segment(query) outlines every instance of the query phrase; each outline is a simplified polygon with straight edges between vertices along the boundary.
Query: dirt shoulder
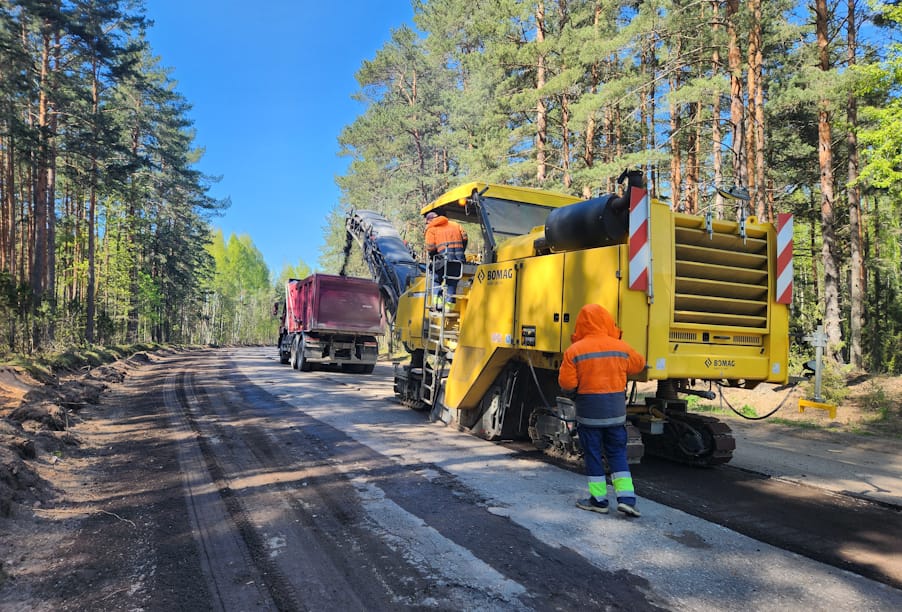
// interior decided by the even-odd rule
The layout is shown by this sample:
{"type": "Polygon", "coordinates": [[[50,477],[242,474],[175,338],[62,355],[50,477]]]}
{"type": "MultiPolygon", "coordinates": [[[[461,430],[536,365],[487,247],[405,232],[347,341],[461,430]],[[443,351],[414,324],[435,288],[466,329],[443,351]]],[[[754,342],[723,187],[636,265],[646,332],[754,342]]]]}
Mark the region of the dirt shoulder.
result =
{"type": "MultiPolygon", "coordinates": [[[[784,426],[799,434],[806,432],[814,436],[847,434],[861,437],[863,442],[868,438],[886,438],[902,440],[902,376],[860,376],[847,381],[847,395],[836,407],[836,417],[832,418],[827,410],[810,407],[800,410],[799,399],[812,399],[810,384],[804,383],[788,388],[762,383],[752,390],[733,388],[723,388],[723,400],[718,396],[715,400],[698,400],[691,409],[698,411],[710,411],[715,414],[742,419],[732,409],[747,416],[762,417],[773,412],[771,416],[760,421],[773,426],[784,426]]],[[[652,391],[653,387],[649,385],[646,390],[652,391]]]]}
{"type": "Polygon", "coordinates": [[[6,369],[0,376],[0,522],[0,595],[4,610],[140,609],[152,601],[154,609],[175,609],[192,590],[198,595],[190,607],[201,610],[209,607],[202,576],[190,574],[198,565],[181,493],[181,477],[173,445],[166,438],[166,416],[152,406],[139,405],[144,395],[122,382],[156,357],[142,352],[124,360],[42,384],[21,373],[6,369]],[[180,600],[164,601],[174,589],[149,588],[155,576],[163,574],[201,585],[197,588],[180,589],[180,600]],[[162,556],[159,551],[165,548],[175,549],[162,556]],[[174,564],[180,567],[164,568],[162,564],[174,564]]]}

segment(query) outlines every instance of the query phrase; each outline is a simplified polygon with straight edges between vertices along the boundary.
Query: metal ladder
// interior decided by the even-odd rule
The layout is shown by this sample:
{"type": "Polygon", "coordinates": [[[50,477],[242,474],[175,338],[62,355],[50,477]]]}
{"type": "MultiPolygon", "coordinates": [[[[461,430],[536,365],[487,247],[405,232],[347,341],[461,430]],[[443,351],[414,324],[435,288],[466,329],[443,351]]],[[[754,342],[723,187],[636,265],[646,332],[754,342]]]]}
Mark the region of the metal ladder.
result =
{"type": "MultiPolygon", "coordinates": [[[[434,286],[434,274],[427,274],[426,298],[424,302],[424,342],[425,346],[423,368],[423,382],[421,388],[421,400],[430,407],[435,405],[448,364],[453,358],[453,352],[459,337],[459,311],[449,311],[449,299],[455,299],[454,308],[458,308],[459,300],[466,299],[465,295],[448,296],[447,275],[442,275],[441,288],[443,299],[442,307],[432,308],[435,299],[434,286]]],[[[463,266],[456,266],[452,273],[451,280],[461,280],[463,266]]],[[[445,269],[447,273],[449,262],[445,262],[445,269]]]]}

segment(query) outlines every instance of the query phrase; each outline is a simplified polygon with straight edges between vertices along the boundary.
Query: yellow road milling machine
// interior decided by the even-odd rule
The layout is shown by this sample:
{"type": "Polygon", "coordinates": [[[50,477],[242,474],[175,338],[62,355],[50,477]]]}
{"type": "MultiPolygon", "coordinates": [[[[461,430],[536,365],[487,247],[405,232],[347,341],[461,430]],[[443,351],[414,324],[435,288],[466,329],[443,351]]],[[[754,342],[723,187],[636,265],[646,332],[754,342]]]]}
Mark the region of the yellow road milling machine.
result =
{"type": "Polygon", "coordinates": [[[432,211],[463,224],[477,246],[464,262],[419,262],[386,218],[374,211],[354,210],[347,218],[348,245],[356,239],[382,291],[394,338],[411,354],[408,361],[395,364],[394,390],[401,402],[487,439],[528,439],[549,453],[574,458],[580,454],[573,404],[560,396],[556,375],[582,305],[599,303],[612,313],[626,341],[644,355],[648,365],[636,382],[656,381],[647,395],[639,399],[635,384],[629,393],[630,461],[638,462],[643,452],[705,467],[730,461],[735,444],[729,426],[715,418],[688,412],[687,394],[713,399],[718,386],[751,388],[762,382],[784,384],[787,380],[791,283],[791,217],[781,214],[780,227],[740,214],[736,222],[675,212],[666,203],[649,199],[641,172],[628,172],[619,178],[625,192],[584,200],[565,194],[529,188],[471,182],[451,190],[421,210],[423,215],[432,211]],[[444,294],[444,306],[437,305],[432,295],[448,288],[447,279],[456,280],[456,295],[444,294]]]}

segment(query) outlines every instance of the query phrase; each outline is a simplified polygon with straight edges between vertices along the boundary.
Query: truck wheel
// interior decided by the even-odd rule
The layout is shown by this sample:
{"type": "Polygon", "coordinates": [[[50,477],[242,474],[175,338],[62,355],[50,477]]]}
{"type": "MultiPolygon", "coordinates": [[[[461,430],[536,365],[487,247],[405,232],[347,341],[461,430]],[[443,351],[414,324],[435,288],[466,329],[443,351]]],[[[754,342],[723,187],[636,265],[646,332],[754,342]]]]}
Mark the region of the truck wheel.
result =
{"type": "Polygon", "coordinates": [[[360,366],[360,372],[364,374],[372,374],[374,370],[375,364],[364,364],[360,366]]]}
{"type": "Polygon", "coordinates": [[[291,343],[290,356],[290,363],[293,369],[298,370],[298,355],[297,338],[294,338],[291,343]]]}
{"type": "Polygon", "coordinates": [[[297,369],[304,372],[308,372],[312,370],[312,364],[306,360],[305,356],[306,340],[302,335],[302,337],[298,351],[298,354],[296,358],[297,365],[297,369]]]}
{"type": "Polygon", "coordinates": [[[279,350],[279,358],[280,364],[286,365],[285,364],[290,364],[290,352],[285,352],[281,350],[281,347],[279,350]]]}

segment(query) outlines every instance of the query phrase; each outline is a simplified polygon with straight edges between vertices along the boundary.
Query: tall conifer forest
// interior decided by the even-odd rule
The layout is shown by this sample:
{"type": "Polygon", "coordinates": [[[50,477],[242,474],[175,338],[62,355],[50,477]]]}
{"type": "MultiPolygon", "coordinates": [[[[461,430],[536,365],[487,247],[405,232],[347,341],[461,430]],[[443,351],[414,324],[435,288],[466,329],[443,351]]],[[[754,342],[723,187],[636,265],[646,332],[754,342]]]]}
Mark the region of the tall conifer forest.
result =
{"type": "MultiPolygon", "coordinates": [[[[769,222],[785,211],[795,214],[793,332],[798,350],[807,350],[801,338],[822,323],[829,340],[828,355],[837,362],[875,373],[902,373],[902,189],[902,45],[902,7],[898,2],[754,0],[589,1],[413,0],[414,23],[399,25],[372,58],[360,58],[357,97],[365,110],[338,137],[348,170],[337,178],[342,201],[324,205],[326,239],[317,269],[335,274],[344,262],[344,214],[353,207],[385,213],[417,249],[423,247],[420,208],[451,187],[474,180],[545,188],[584,197],[617,190],[615,180],[626,168],[642,168],[653,195],[682,211],[735,219],[738,201],[721,194],[747,192],[749,213],[769,222]]],[[[145,6],[136,0],[0,0],[0,352],[30,352],[83,343],[178,342],[229,343],[273,342],[276,329],[269,312],[280,285],[249,237],[225,237],[211,228],[216,215],[231,204],[208,196],[213,179],[193,169],[200,155],[187,114],[190,107],[145,39],[145,6]]],[[[281,273],[278,279],[310,272],[304,263],[281,273]]]]}

